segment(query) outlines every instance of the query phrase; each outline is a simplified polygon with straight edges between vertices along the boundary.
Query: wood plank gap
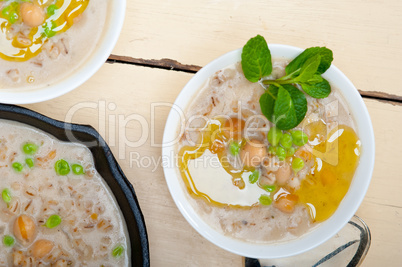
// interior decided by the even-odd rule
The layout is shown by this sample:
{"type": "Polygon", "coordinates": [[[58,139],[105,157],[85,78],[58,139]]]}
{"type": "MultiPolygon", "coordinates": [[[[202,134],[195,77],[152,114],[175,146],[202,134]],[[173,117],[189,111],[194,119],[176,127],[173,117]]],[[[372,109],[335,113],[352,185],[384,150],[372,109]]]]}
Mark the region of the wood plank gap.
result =
{"type": "MultiPolygon", "coordinates": [[[[149,59],[135,58],[127,56],[123,56],[111,54],[106,62],[111,64],[115,63],[128,64],[139,66],[170,70],[178,71],[183,72],[195,74],[197,72],[203,67],[194,65],[183,64],[175,60],[165,58],[157,60],[158,59],[149,59]]],[[[392,104],[402,105],[402,96],[375,91],[368,91],[358,90],[362,97],[376,100],[392,104]]]]}
{"type": "Polygon", "coordinates": [[[393,103],[398,105],[402,105],[402,96],[395,95],[382,92],[374,91],[366,91],[358,90],[362,97],[366,98],[373,99],[384,102],[388,103],[389,102],[393,102],[393,103]]]}
{"type": "Polygon", "coordinates": [[[109,63],[115,63],[130,64],[140,66],[155,68],[170,70],[179,71],[193,74],[202,68],[200,66],[183,64],[175,60],[165,58],[158,60],[154,59],[150,59],[134,58],[132,57],[115,55],[111,54],[106,62],[109,63]]]}

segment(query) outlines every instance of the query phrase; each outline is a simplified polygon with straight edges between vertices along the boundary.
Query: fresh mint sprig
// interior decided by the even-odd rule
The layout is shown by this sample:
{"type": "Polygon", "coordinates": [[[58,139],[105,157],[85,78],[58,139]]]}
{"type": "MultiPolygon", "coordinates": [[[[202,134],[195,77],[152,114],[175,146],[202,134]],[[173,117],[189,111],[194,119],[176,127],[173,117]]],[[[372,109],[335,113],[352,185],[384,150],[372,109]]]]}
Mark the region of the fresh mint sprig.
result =
{"type": "Polygon", "coordinates": [[[257,36],[249,40],[243,49],[241,57],[242,58],[241,62],[244,74],[247,79],[252,82],[258,82],[262,78],[271,74],[272,70],[272,64],[270,51],[267,44],[265,40],[262,36],[258,35],[257,36]]]}
{"type": "Polygon", "coordinates": [[[266,78],[272,73],[272,64],[270,51],[264,37],[259,35],[250,39],[243,48],[241,65],[245,76],[250,82],[260,82],[267,87],[265,92],[260,99],[260,105],[263,114],[281,130],[289,130],[299,125],[306,115],[307,109],[307,101],[303,92],[296,88],[295,85],[301,87],[305,93],[314,98],[325,98],[330,94],[331,90],[330,83],[321,76],[330,66],[333,59],[332,51],[324,47],[315,47],[309,48],[304,51],[288,64],[285,69],[286,75],[277,79],[270,79],[266,78]]]}

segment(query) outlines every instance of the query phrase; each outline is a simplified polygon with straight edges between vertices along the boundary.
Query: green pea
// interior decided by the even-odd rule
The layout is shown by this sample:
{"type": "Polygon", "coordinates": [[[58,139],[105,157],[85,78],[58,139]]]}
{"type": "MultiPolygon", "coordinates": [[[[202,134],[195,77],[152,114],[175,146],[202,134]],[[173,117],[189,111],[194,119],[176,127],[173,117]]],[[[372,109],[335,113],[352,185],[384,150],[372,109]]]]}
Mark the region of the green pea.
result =
{"type": "Polygon", "coordinates": [[[291,148],[286,149],[286,156],[288,157],[293,156],[295,152],[295,148],[293,147],[289,147],[291,148]]]}
{"type": "Polygon", "coordinates": [[[272,155],[276,155],[276,147],[272,146],[271,145],[268,149],[268,152],[272,155]]]}
{"type": "Polygon", "coordinates": [[[8,19],[11,24],[14,24],[19,18],[19,17],[18,13],[14,11],[14,12],[11,13],[8,19]]]}
{"type": "Polygon", "coordinates": [[[308,137],[303,131],[299,130],[296,130],[292,132],[293,143],[297,146],[304,146],[308,141],[308,137]]]}
{"type": "Polygon", "coordinates": [[[22,164],[18,162],[14,162],[12,165],[13,169],[17,172],[21,172],[23,170],[23,166],[22,164]]]}
{"type": "Polygon", "coordinates": [[[293,160],[292,165],[292,169],[296,172],[300,171],[304,166],[304,162],[301,158],[295,157],[293,160]]]}
{"type": "Polygon", "coordinates": [[[10,14],[11,5],[8,6],[2,9],[2,16],[8,18],[10,14]]]}
{"type": "Polygon", "coordinates": [[[19,19],[19,15],[18,13],[20,4],[16,2],[12,2],[12,3],[3,9],[2,12],[3,17],[7,19],[11,24],[13,24],[19,19]]]}
{"type": "Polygon", "coordinates": [[[112,256],[116,258],[119,257],[124,253],[125,249],[122,245],[119,245],[115,247],[112,251],[112,256]]]}
{"type": "Polygon", "coordinates": [[[286,156],[286,150],[284,148],[279,146],[278,148],[277,146],[276,153],[276,154],[280,161],[281,161],[285,160],[286,156]]]}
{"type": "Polygon", "coordinates": [[[51,215],[47,220],[45,224],[46,226],[46,227],[51,229],[57,227],[59,224],[60,226],[61,221],[61,217],[59,215],[53,214],[55,215],[51,215]]]}
{"type": "Polygon", "coordinates": [[[282,132],[281,130],[276,128],[277,127],[271,127],[269,131],[267,136],[269,143],[273,146],[277,146],[282,136],[282,132]]]}
{"type": "Polygon", "coordinates": [[[259,172],[258,170],[254,170],[250,175],[249,178],[249,182],[252,184],[256,183],[258,181],[259,177],[259,172]]]}
{"type": "Polygon", "coordinates": [[[28,155],[32,155],[35,154],[38,148],[38,146],[33,143],[27,143],[23,145],[23,152],[28,155]]]}
{"type": "Polygon", "coordinates": [[[4,245],[8,247],[12,247],[15,243],[15,239],[11,236],[9,235],[5,235],[3,239],[3,241],[4,245]]]}
{"type": "Polygon", "coordinates": [[[263,189],[268,192],[274,192],[276,190],[276,186],[274,185],[266,185],[262,186],[263,189]]]}
{"type": "Polygon", "coordinates": [[[55,170],[58,175],[60,175],[64,176],[70,173],[70,168],[69,163],[62,159],[60,160],[58,160],[55,164],[55,170]]]}
{"type": "Polygon", "coordinates": [[[267,206],[271,205],[272,201],[272,199],[270,198],[271,197],[265,194],[262,194],[259,198],[259,202],[263,205],[267,206]]]}
{"type": "Polygon", "coordinates": [[[71,167],[74,174],[76,175],[80,175],[84,174],[84,170],[82,166],[78,164],[73,164],[71,167]]]}
{"type": "Polygon", "coordinates": [[[11,197],[11,193],[9,189],[7,188],[3,190],[2,193],[2,198],[4,202],[8,204],[9,203],[10,203],[12,198],[11,197]]]}
{"type": "Polygon", "coordinates": [[[292,138],[291,134],[287,133],[285,134],[283,134],[280,140],[280,142],[281,146],[287,149],[290,149],[288,148],[292,147],[292,138]]]}
{"type": "Polygon", "coordinates": [[[239,154],[240,151],[240,147],[238,142],[234,141],[232,141],[229,146],[229,147],[231,154],[235,156],[239,154]]]}
{"type": "Polygon", "coordinates": [[[56,31],[53,30],[57,27],[57,25],[55,21],[51,21],[51,26],[48,25],[49,23],[44,27],[44,35],[49,38],[50,38],[56,35],[56,31]]]}
{"type": "Polygon", "coordinates": [[[27,158],[26,157],[25,162],[29,168],[35,167],[34,166],[34,160],[31,158],[27,158]]]}
{"type": "Polygon", "coordinates": [[[56,10],[60,8],[56,5],[54,4],[50,5],[47,9],[47,13],[49,17],[50,16],[54,15],[56,10]]]}

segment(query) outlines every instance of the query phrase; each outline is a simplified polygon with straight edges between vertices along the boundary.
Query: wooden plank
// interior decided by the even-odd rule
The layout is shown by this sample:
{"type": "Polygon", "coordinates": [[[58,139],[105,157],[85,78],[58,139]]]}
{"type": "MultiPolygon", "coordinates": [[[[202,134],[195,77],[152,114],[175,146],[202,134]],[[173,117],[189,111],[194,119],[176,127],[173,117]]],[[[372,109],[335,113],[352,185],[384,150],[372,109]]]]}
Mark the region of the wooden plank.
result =
{"type": "Polygon", "coordinates": [[[271,43],[281,43],[306,48],[313,46],[326,46],[333,50],[335,57],[334,64],[348,76],[359,90],[376,93],[382,92],[398,96],[402,96],[399,78],[402,68],[397,62],[402,62],[402,35],[400,30],[402,26],[402,2],[398,0],[391,0],[385,3],[379,0],[361,1],[357,0],[323,1],[318,0],[300,1],[252,0],[248,1],[232,0],[211,0],[189,1],[185,0],[161,1],[129,0],[127,4],[127,14],[121,37],[116,48],[112,51],[115,55],[132,57],[136,59],[173,59],[183,64],[203,66],[220,55],[243,46],[247,40],[257,34],[261,34],[271,43]]]}
{"type": "MultiPolygon", "coordinates": [[[[180,71],[190,73],[196,73],[203,67],[194,65],[183,64],[175,60],[165,58],[160,60],[150,59],[135,58],[126,56],[122,56],[111,54],[106,62],[111,63],[116,63],[129,64],[139,66],[156,68],[163,69],[180,71]]],[[[360,94],[364,97],[373,99],[390,101],[400,103],[402,103],[402,96],[396,95],[391,94],[383,92],[358,90],[360,94]]]]}
{"type": "Polygon", "coordinates": [[[365,198],[357,213],[368,225],[371,231],[372,237],[371,247],[363,266],[398,266],[402,261],[402,256],[400,252],[402,245],[402,200],[400,196],[402,189],[402,184],[401,175],[399,170],[400,162],[400,148],[402,145],[402,139],[399,138],[402,126],[397,123],[402,121],[402,105],[394,105],[374,100],[365,100],[373,123],[376,143],[376,155],[374,171],[371,183],[369,189],[365,198]]]}
{"type": "MultiPolygon", "coordinates": [[[[138,167],[135,160],[130,160],[130,153],[138,153],[144,161],[142,165],[149,165],[144,160],[161,157],[161,149],[151,145],[150,130],[151,132],[151,103],[172,103],[180,91],[192,75],[187,73],[140,67],[123,64],[106,64],[88,82],[65,96],[39,104],[25,105],[27,107],[62,121],[71,116],[73,122],[92,125],[99,130],[111,147],[123,170],[134,186],[146,221],[150,241],[151,259],[151,266],[242,266],[243,262],[242,258],[225,251],[213,245],[199,235],[185,220],[176,207],[167,189],[161,166],[138,167]],[[142,130],[137,120],[140,116],[148,122],[149,137],[143,146],[132,148],[124,146],[125,138],[132,141],[140,140],[142,130]],[[123,127],[123,118],[133,120],[123,127]]],[[[369,99],[365,101],[373,121],[376,138],[376,161],[373,179],[367,195],[357,214],[367,222],[372,231],[372,246],[363,266],[394,266],[402,261],[402,256],[398,251],[402,244],[402,231],[400,227],[402,223],[402,200],[399,195],[402,190],[402,182],[399,169],[400,163],[399,157],[402,141],[400,137],[402,116],[402,106],[369,99]]],[[[154,130],[156,143],[160,144],[169,107],[156,108],[154,130]]]]}

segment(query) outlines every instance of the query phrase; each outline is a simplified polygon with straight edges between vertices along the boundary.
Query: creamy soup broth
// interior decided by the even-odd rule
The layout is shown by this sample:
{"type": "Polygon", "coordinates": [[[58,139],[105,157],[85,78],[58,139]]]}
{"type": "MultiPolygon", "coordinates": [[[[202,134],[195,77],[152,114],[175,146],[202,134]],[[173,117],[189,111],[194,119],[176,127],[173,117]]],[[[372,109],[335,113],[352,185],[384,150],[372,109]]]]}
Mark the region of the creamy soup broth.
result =
{"type": "Polygon", "coordinates": [[[2,240],[0,244],[0,266],[129,266],[130,244],[124,219],[116,201],[109,188],[103,179],[95,169],[92,155],[86,147],[78,144],[61,142],[38,130],[21,124],[0,119],[0,191],[9,190],[11,201],[0,200],[0,236],[2,240]],[[68,163],[71,169],[67,175],[56,174],[55,164],[62,159],[68,163]],[[61,223],[53,228],[46,227],[49,217],[56,214],[61,217],[61,223]],[[35,244],[45,239],[51,250],[40,253],[35,249],[35,244]],[[28,155],[24,150],[24,146],[27,142],[37,145],[37,151],[28,155]],[[14,238],[16,243],[12,246],[6,246],[2,239],[7,235],[14,238]],[[113,250],[116,246],[123,248],[123,254],[117,257],[113,257],[113,250]],[[74,164],[82,166],[82,172],[73,172],[74,164]],[[25,222],[25,231],[18,230],[18,224],[25,222]],[[27,163],[26,159],[32,159],[33,163],[31,168],[27,163]],[[29,226],[30,221],[33,226],[32,235],[29,226]]]}

